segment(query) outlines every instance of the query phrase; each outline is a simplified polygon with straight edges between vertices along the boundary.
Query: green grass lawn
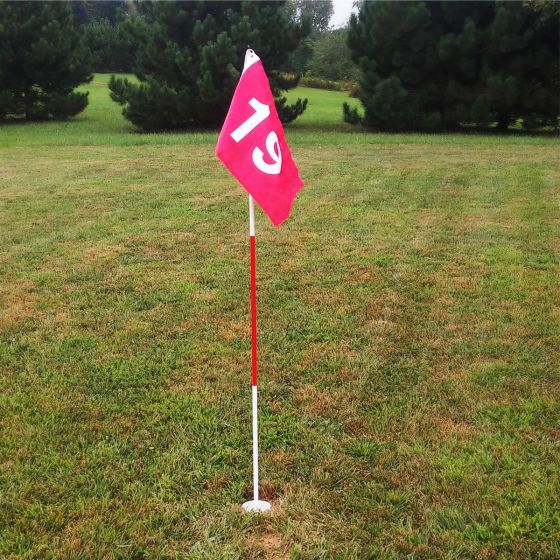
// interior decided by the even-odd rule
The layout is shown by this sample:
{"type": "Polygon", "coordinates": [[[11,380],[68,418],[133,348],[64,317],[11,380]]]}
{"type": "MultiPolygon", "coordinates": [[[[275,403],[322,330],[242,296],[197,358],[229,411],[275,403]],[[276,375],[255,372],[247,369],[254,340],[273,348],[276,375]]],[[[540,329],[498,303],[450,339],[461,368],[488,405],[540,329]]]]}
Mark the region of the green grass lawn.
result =
{"type": "Polygon", "coordinates": [[[340,121],[345,94],[300,88],[292,95],[309,97],[308,113],[286,131],[305,184],[288,222],[275,230],[259,210],[257,218],[261,395],[262,494],[274,504],[272,513],[259,517],[240,514],[239,505],[250,496],[251,472],[247,196],[213,155],[216,133],[140,134],[125,122],[108,96],[106,75],[89,84],[90,106],[82,115],[66,123],[12,124],[0,127],[0,556],[4,559],[409,559],[556,559],[560,557],[559,209],[559,142],[555,138],[478,135],[388,135],[360,133],[340,121]]]}

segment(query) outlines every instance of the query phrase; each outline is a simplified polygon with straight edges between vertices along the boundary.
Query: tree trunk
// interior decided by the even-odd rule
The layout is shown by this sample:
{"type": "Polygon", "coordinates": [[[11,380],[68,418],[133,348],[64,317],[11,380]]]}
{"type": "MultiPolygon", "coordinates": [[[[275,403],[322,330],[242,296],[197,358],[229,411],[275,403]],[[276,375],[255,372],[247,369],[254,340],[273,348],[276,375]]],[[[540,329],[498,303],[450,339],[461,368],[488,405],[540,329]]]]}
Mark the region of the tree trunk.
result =
{"type": "Polygon", "coordinates": [[[28,122],[30,119],[30,115],[33,103],[32,94],[32,88],[29,88],[24,91],[23,96],[23,101],[25,109],[25,118],[28,122]]]}

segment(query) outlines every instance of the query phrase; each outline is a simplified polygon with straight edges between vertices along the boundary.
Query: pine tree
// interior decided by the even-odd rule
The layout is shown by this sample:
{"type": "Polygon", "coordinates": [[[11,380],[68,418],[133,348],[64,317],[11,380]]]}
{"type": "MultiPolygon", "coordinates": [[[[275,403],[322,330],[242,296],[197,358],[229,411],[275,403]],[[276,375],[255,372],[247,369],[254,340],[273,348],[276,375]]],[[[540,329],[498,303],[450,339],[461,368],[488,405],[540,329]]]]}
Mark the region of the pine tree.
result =
{"type": "Polygon", "coordinates": [[[114,24],[107,18],[93,18],[87,23],[81,26],[84,44],[91,54],[94,72],[130,72],[134,70],[136,45],[123,30],[123,22],[126,18],[124,14],[119,16],[114,24]]]}
{"type": "Polygon", "coordinates": [[[139,44],[136,66],[139,84],[113,77],[110,82],[111,95],[114,100],[124,105],[123,115],[137,126],[145,130],[176,129],[220,125],[225,117],[243,62],[245,51],[249,45],[262,59],[270,79],[280,117],[285,123],[293,120],[305,110],[307,100],[298,99],[295,104],[289,106],[280,93],[297,85],[298,77],[285,74],[287,56],[309,32],[308,26],[296,24],[287,17],[280,2],[198,2],[149,2],[138,4],[139,14],[129,20],[128,30],[139,44]]]}
{"type": "Polygon", "coordinates": [[[24,117],[29,120],[53,118],[64,118],[76,115],[88,105],[87,93],[73,92],[75,87],[91,79],[88,53],[82,46],[79,35],[74,26],[72,11],[66,3],[50,2],[2,2],[0,10],[0,102],[0,119],[11,117],[24,117]]]}
{"type": "Polygon", "coordinates": [[[362,4],[358,17],[352,16],[348,40],[353,59],[361,70],[360,88],[364,114],[344,106],[345,120],[381,130],[425,130],[454,129],[462,125],[490,126],[493,122],[501,129],[520,119],[527,128],[549,124],[556,125],[558,116],[558,4],[547,2],[374,2],[362,4]]]}
{"type": "Polygon", "coordinates": [[[522,119],[523,126],[528,129],[548,125],[557,125],[559,112],[559,26],[560,5],[556,2],[497,2],[495,16],[487,31],[488,36],[486,56],[479,89],[487,99],[490,112],[500,129],[505,129],[518,119],[522,119]]]}
{"type": "Polygon", "coordinates": [[[127,0],[69,0],[74,16],[75,23],[79,25],[84,25],[94,20],[105,19],[109,21],[111,25],[116,25],[119,12],[126,9],[127,0]]]}

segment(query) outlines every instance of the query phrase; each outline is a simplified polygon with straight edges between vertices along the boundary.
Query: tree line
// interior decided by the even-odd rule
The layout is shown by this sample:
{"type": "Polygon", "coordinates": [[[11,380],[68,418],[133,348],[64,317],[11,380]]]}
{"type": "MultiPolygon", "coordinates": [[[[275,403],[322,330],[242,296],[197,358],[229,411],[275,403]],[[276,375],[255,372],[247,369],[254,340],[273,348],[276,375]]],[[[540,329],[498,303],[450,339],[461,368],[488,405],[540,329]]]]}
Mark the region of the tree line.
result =
{"type": "Polygon", "coordinates": [[[558,62],[560,5],[552,0],[497,1],[359,2],[347,28],[332,30],[329,25],[333,10],[332,0],[158,2],[76,0],[67,2],[1,2],[0,7],[0,121],[8,118],[34,120],[72,117],[87,107],[87,94],[73,90],[92,79],[92,72],[135,73],[135,80],[114,76],[110,80],[111,99],[122,105],[124,116],[138,127],[148,131],[219,126],[223,121],[248,45],[260,54],[268,74],[282,122],[290,122],[306,111],[306,98],[288,104],[284,93],[297,85],[302,74],[326,80],[357,81],[361,109],[343,107],[344,120],[373,130],[390,131],[420,130],[431,131],[494,126],[502,130],[517,122],[528,130],[558,125],[559,103],[558,62]]]}

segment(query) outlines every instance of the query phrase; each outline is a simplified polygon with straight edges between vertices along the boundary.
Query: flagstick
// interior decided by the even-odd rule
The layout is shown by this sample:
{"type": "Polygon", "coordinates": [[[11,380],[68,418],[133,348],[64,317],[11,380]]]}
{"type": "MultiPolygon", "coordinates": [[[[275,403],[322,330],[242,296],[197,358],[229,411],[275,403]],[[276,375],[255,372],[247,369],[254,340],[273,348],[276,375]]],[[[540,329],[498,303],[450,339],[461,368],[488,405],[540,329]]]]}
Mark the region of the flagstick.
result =
{"type": "Polygon", "coordinates": [[[271,506],[269,502],[259,499],[258,453],[258,416],[257,393],[257,325],[256,321],[257,317],[256,302],[256,247],[253,197],[249,194],[249,218],[250,252],[251,316],[252,363],[252,428],[253,450],[253,483],[254,489],[253,500],[245,502],[242,507],[245,512],[263,512],[269,510],[271,506]]]}

